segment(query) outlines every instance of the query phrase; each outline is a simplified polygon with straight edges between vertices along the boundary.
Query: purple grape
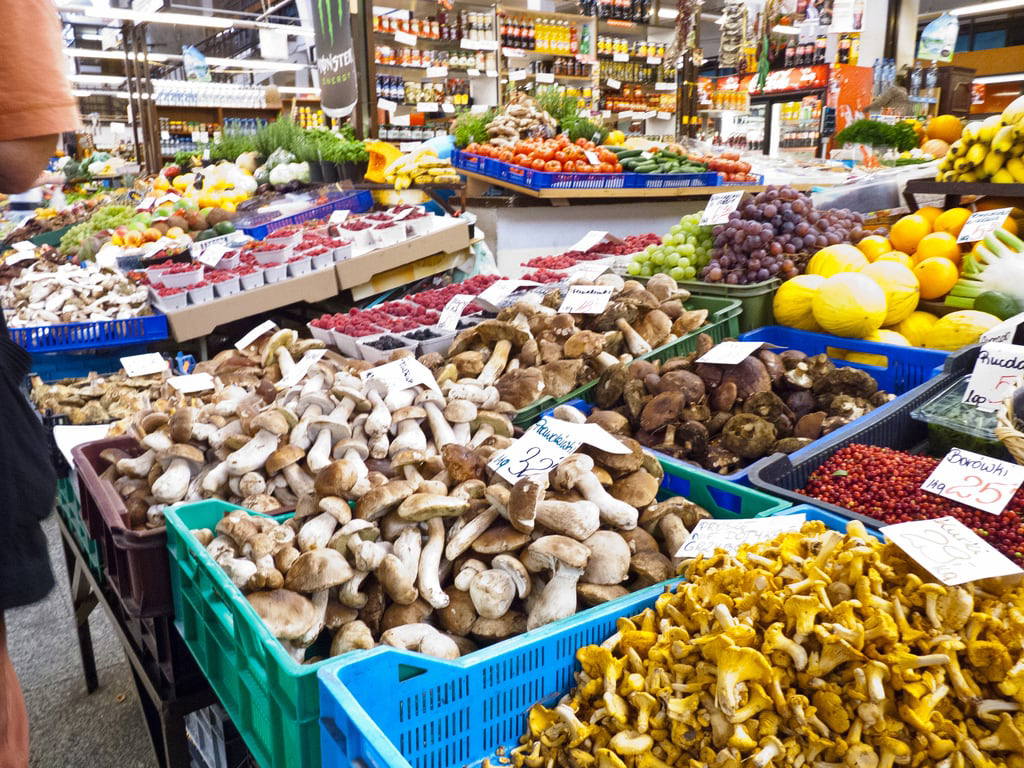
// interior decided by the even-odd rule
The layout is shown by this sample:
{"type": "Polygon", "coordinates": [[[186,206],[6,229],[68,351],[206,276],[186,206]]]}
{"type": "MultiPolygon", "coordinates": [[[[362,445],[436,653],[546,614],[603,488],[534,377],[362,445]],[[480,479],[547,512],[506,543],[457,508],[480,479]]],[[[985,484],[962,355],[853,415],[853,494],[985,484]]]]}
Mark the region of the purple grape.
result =
{"type": "Polygon", "coordinates": [[[778,210],[776,205],[772,204],[766,204],[762,209],[763,215],[769,219],[773,217],[777,214],[778,210]]]}
{"type": "Polygon", "coordinates": [[[828,241],[827,237],[823,235],[819,235],[816,239],[816,246],[819,248],[823,248],[828,245],[828,241]]]}
{"type": "Polygon", "coordinates": [[[757,271],[756,278],[758,281],[762,281],[767,280],[770,276],[770,272],[766,269],[763,268],[757,271]]]}
{"type": "Polygon", "coordinates": [[[783,248],[781,243],[777,242],[771,242],[769,245],[769,250],[772,255],[779,255],[783,252],[783,248]]]}

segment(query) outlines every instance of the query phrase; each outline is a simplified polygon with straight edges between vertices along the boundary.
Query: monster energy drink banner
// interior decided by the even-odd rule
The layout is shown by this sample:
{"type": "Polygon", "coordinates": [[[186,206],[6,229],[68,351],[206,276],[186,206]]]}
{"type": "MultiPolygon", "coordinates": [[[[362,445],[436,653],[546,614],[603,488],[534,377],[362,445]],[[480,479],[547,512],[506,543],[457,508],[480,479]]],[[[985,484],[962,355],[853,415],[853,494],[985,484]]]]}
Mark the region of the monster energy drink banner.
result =
{"type": "Polygon", "coordinates": [[[313,0],[315,38],[322,108],[327,115],[334,118],[346,117],[354,110],[358,96],[358,87],[349,19],[348,0],[313,0]]]}

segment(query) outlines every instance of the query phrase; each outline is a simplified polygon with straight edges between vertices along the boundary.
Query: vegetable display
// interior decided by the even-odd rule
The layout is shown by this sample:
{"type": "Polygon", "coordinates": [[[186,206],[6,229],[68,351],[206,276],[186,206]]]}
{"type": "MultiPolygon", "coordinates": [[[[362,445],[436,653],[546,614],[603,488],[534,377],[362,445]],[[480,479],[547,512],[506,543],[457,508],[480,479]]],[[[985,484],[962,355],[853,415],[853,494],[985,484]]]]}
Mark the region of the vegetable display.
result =
{"type": "Polygon", "coordinates": [[[505,142],[496,147],[493,141],[489,144],[470,144],[464,150],[469,154],[490,157],[510,164],[539,171],[551,172],[602,173],[618,173],[625,170],[613,148],[598,147],[591,141],[582,138],[572,142],[564,135],[548,139],[525,139],[505,142]]]}
{"type": "Polygon", "coordinates": [[[901,152],[910,150],[917,147],[919,143],[918,137],[912,126],[905,122],[890,124],[868,119],[862,119],[854,122],[838,133],[835,138],[838,145],[852,143],[891,147],[901,152]]]}

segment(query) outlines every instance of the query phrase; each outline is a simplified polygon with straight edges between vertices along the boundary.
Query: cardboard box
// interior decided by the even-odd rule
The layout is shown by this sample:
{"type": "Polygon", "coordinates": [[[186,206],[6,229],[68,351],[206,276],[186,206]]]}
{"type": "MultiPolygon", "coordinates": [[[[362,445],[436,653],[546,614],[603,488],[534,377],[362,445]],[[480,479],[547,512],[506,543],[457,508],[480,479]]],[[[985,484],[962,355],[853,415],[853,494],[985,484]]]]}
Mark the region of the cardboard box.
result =
{"type": "Polygon", "coordinates": [[[281,282],[242,292],[233,296],[187,307],[167,314],[168,325],[174,339],[180,342],[209,335],[217,326],[301,301],[316,302],[335,296],[339,290],[333,266],[300,277],[287,279],[281,282]]]}

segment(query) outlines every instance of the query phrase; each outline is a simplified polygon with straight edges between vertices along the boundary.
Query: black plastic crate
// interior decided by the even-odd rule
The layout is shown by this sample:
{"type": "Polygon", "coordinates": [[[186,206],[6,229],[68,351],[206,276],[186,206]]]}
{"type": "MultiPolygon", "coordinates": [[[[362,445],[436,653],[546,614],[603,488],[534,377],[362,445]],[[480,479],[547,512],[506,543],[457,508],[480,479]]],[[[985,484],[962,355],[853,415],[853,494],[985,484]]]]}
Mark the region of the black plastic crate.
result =
{"type": "Polygon", "coordinates": [[[240,768],[254,764],[241,736],[223,708],[218,704],[214,704],[186,715],[185,723],[186,732],[190,747],[190,754],[194,768],[240,768]]]}
{"type": "Polygon", "coordinates": [[[921,385],[902,396],[898,407],[868,414],[855,422],[856,427],[831,440],[822,437],[814,449],[799,458],[779,453],[760,460],[748,468],[748,480],[751,486],[797,504],[811,504],[821,509],[877,527],[885,523],[834,504],[822,501],[798,492],[808,481],[812,473],[838,450],[852,444],[865,444],[889,447],[894,449],[913,452],[925,443],[928,437],[928,425],[911,418],[911,413],[944,389],[956,378],[970,373],[977,359],[980,345],[974,345],[951,355],[947,360],[941,375],[921,385]]]}

